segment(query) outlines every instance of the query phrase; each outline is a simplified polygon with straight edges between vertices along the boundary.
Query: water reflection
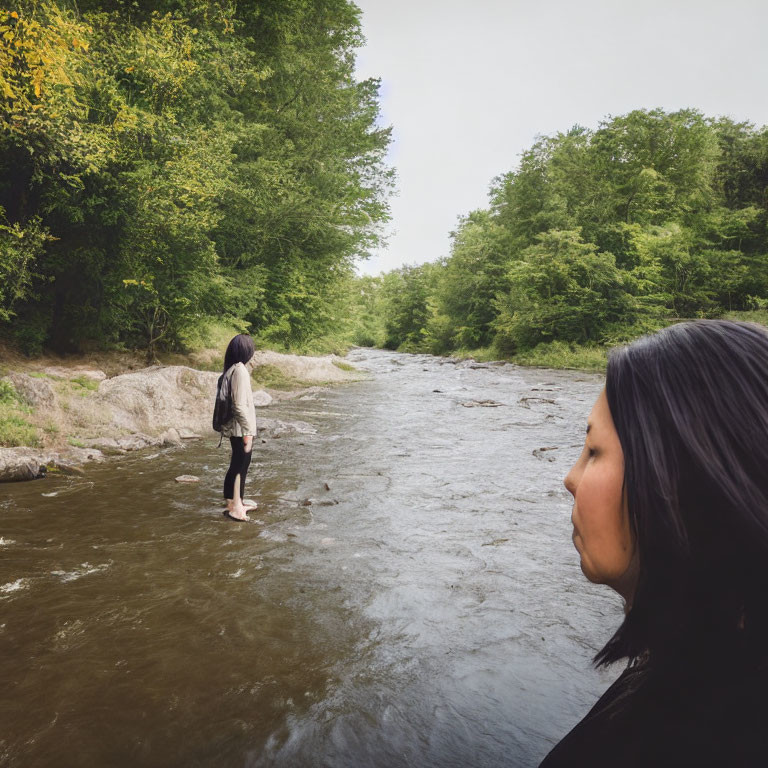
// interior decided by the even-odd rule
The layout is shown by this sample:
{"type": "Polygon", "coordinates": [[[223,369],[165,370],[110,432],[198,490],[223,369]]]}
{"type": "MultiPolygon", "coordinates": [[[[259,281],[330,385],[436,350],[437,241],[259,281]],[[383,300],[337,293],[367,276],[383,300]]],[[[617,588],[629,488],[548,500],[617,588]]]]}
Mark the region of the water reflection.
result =
{"type": "Polygon", "coordinates": [[[484,766],[533,765],[580,716],[614,675],[591,671],[589,659],[619,621],[620,605],[610,593],[585,583],[570,543],[570,507],[560,480],[579,449],[586,416],[602,383],[597,376],[504,367],[475,368],[428,357],[357,351],[353,360],[371,372],[369,380],[282,404],[269,415],[311,422],[319,432],[262,443],[252,465],[249,494],[261,503],[253,524],[236,526],[221,516],[220,483],[229,460],[213,439],[179,450],[132,456],[89,470],[85,478],[57,478],[0,488],[0,686],[0,754],[7,765],[484,766]],[[176,485],[178,474],[199,474],[200,485],[176,485]],[[486,399],[499,407],[468,407],[486,399]]]}

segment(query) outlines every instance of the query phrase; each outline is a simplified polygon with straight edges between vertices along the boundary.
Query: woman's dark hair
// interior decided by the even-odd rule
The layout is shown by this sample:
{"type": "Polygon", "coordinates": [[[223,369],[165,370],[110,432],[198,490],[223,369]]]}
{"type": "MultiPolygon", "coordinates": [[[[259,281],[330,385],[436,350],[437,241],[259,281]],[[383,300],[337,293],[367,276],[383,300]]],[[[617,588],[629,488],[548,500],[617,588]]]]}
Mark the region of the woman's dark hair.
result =
{"type": "Polygon", "coordinates": [[[252,338],[247,334],[239,334],[232,338],[227,347],[224,360],[224,373],[233,365],[239,362],[246,363],[250,360],[254,353],[254,343],[252,338]]]}
{"type": "Polygon", "coordinates": [[[640,573],[633,600],[621,627],[595,658],[600,665],[628,657],[631,662],[646,656],[653,662],[680,664],[708,663],[712,653],[743,661],[768,658],[768,332],[762,326],[748,323],[706,320],[676,324],[610,353],[606,378],[607,399],[624,455],[624,484],[640,573]]]}

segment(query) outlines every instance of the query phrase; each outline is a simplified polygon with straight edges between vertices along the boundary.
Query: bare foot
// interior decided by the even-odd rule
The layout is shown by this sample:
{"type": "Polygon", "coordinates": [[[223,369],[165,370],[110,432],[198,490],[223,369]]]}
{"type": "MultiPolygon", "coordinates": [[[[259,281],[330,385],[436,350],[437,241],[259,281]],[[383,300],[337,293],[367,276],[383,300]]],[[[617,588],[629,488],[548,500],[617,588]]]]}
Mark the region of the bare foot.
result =
{"type": "Polygon", "coordinates": [[[250,519],[247,514],[247,508],[241,503],[236,503],[235,500],[227,500],[227,507],[226,514],[234,519],[242,521],[249,521],[250,519]]]}
{"type": "Polygon", "coordinates": [[[246,511],[251,511],[257,509],[258,505],[257,502],[251,499],[244,499],[242,503],[246,511]]]}

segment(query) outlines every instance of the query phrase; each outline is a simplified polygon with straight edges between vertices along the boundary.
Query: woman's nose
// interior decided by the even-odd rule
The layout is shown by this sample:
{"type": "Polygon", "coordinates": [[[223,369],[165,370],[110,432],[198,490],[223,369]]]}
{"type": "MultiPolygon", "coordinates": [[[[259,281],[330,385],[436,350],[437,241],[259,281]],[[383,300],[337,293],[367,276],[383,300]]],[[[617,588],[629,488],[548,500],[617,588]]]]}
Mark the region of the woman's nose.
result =
{"type": "Polygon", "coordinates": [[[575,496],[576,486],[575,467],[572,467],[564,479],[564,485],[568,492],[575,496]]]}

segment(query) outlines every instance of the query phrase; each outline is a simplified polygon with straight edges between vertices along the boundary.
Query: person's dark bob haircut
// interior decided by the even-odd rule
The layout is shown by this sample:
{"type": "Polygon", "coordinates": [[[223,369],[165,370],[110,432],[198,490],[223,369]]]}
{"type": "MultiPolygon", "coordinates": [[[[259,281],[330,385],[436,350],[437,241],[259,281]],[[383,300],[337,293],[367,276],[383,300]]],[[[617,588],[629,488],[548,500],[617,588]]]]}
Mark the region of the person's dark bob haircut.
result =
{"type": "Polygon", "coordinates": [[[624,454],[624,483],[630,521],[635,538],[639,572],[635,594],[621,627],[594,659],[598,665],[624,659],[676,664],[708,664],[715,655],[743,664],[768,659],[768,331],[757,324],[712,320],[679,323],[611,352],[606,375],[607,400],[624,454]]]}
{"type": "Polygon", "coordinates": [[[252,337],[247,334],[239,334],[232,338],[227,347],[224,360],[224,373],[233,365],[239,362],[246,364],[254,354],[254,343],[252,337]]]}

